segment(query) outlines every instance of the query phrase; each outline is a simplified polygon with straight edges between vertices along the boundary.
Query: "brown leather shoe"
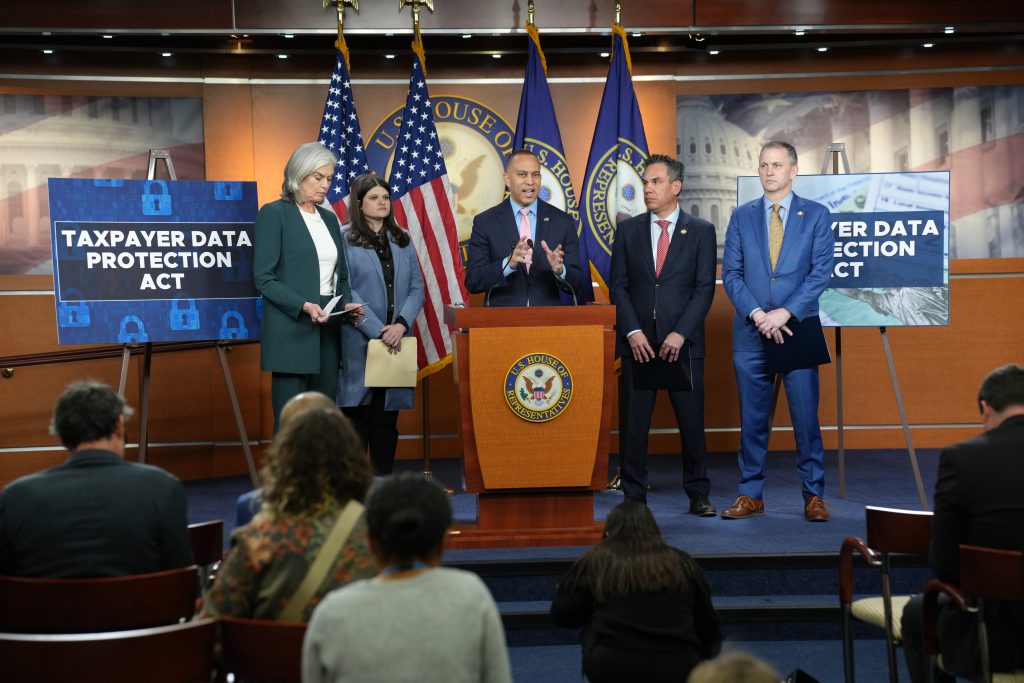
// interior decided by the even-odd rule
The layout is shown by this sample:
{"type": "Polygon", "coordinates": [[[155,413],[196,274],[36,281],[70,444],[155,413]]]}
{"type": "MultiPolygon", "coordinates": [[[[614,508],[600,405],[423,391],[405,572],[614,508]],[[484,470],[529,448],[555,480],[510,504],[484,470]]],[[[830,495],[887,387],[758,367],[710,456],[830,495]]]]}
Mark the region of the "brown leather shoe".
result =
{"type": "Polygon", "coordinates": [[[815,522],[827,522],[830,516],[826,504],[821,497],[815,496],[805,497],[805,520],[815,522]]]}
{"type": "Polygon", "coordinates": [[[736,500],[733,505],[725,510],[721,514],[722,518],[729,519],[741,519],[756,515],[760,515],[764,513],[764,503],[760,500],[755,500],[741,494],[736,500]]]}

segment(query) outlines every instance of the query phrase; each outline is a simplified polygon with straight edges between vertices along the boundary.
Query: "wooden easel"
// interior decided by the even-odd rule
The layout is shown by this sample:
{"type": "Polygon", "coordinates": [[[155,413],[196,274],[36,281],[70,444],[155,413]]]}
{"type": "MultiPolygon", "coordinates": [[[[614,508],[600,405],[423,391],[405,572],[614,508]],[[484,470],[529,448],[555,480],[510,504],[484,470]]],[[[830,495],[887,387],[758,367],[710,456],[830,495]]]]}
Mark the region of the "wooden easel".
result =
{"type": "MultiPolygon", "coordinates": [[[[226,342],[219,342],[216,346],[221,369],[234,417],[250,478],[254,488],[258,488],[260,484],[232,377],[226,356],[231,347],[226,342]]],[[[139,416],[140,428],[138,452],[138,461],[145,464],[148,444],[148,423],[152,352],[152,342],[144,342],[143,367],[140,372],[140,399],[139,416]]],[[[156,160],[164,160],[167,170],[169,180],[176,180],[176,176],[168,150],[150,149],[147,180],[155,180],[156,160]]],[[[132,344],[124,344],[122,354],[121,370],[118,390],[123,396],[126,386],[132,344]]]]}

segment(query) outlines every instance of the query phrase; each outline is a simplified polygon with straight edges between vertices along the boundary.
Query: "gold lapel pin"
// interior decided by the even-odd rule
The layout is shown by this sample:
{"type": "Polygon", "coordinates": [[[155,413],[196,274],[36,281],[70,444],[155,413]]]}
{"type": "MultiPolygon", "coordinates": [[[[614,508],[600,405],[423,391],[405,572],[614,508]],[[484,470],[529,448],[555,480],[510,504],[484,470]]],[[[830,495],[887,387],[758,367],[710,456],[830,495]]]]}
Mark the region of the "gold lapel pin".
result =
{"type": "Polygon", "coordinates": [[[684,235],[687,234],[687,230],[686,229],[682,229],[680,232],[680,234],[684,235]]]}

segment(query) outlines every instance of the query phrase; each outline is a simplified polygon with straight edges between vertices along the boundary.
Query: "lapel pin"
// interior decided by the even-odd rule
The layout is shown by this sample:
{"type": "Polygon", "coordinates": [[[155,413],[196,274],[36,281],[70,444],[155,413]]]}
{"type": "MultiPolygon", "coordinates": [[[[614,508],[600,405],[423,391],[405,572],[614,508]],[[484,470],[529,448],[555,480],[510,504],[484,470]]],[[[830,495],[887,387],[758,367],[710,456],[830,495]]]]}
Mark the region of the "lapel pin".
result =
{"type": "Polygon", "coordinates": [[[796,215],[798,216],[802,216],[804,215],[804,211],[800,210],[801,211],[797,211],[796,215]]]}
{"type": "Polygon", "coordinates": [[[543,220],[543,222],[549,222],[549,217],[544,217],[543,220]]]}
{"type": "Polygon", "coordinates": [[[687,230],[686,229],[682,229],[681,231],[680,229],[680,234],[685,235],[687,234],[687,230]]]}

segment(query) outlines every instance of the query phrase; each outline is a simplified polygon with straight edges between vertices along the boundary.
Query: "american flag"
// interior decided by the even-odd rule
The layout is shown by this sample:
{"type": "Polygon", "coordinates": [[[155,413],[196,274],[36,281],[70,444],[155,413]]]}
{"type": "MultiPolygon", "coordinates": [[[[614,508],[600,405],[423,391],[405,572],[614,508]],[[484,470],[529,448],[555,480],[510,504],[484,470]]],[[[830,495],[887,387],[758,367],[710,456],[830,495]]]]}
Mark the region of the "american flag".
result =
{"type": "Polygon", "coordinates": [[[420,57],[414,56],[409,88],[390,178],[392,207],[397,222],[408,229],[417,253],[423,276],[426,293],[425,305],[414,325],[414,331],[419,341],[419,366],[422,377],[440,369],[451,362],[452,342],[448,328],[444,322],[444,310],[447,305],[464,303],[469,298],[465,289],[462,260],[459,252],[454,202],[420,57]]]}
{"type": "Polygon", "coordinates": [[[347,222],[351,181],[360,174],[370,172],[363,144],[359,122],[351,89],[346,60],[341,51],[336,52],[336,64],[328,91],[323,114],[319,142],[333,151],[338,158],[335,174],[325,200],[330,203],[341,223],[347,222]]]}

